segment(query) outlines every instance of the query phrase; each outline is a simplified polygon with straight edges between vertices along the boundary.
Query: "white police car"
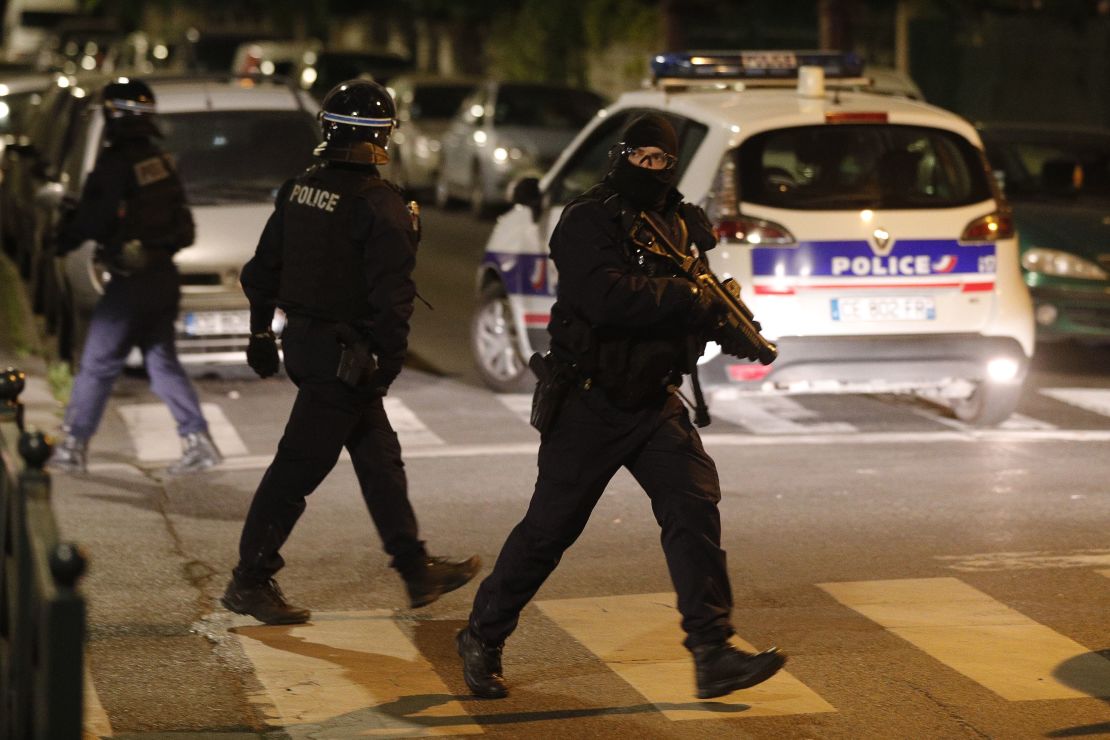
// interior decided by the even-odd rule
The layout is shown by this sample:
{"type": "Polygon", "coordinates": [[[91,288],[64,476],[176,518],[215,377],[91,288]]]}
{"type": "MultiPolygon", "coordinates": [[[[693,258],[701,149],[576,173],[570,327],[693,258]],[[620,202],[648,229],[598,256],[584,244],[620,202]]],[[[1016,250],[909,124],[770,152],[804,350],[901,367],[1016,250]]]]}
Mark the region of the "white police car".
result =
{"type": "Polygon", "coordinates": [[[709,259],[717,275],[736,277],[766,336],[779,345],[779,359],[769,367],[724,357],[713,345],[702,359],[702,381],[792,392],[928,391],[948,399],[959,419],[979,426],[1000,423],[1015,409],[1034,345],[1031,301],[1021,276],[1009,211],[993,180],[976,130],[961,117],[918,101],[860,92],[864,70],[855,55],[800,52],[669,53],[653,59],[654,87],[625,94],[588,124],[541,180],[523,180],[514,187],[514,208],[497,221],[478,274],[479,305],[472,325],[473,349],[483,379],[501,391],[525,386],[530,379],[523,359],[548,345],[546,329],[557,278],[546,244],[565,204],[602,178],[608,167],[608,151],[629,119],[647,110],[669,115],[680,136],[679,188],[687,200],[704,205],[721,239],[709,259]]]}

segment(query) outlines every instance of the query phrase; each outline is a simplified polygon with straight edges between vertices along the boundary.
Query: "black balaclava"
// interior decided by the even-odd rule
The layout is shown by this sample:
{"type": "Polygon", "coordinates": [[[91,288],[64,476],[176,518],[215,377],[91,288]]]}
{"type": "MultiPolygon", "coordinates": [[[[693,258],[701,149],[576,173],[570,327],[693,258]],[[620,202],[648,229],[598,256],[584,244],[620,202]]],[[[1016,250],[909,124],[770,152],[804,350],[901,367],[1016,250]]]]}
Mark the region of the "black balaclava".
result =
{"type": "MultiPolygon", "coordinates": [[[[676,168],[655,170],[640,167],[630,162],[626,156],[619,156],[612,164],[605,180],[634,207],[649,210],[661,211],[665,205],[667,196],[673,187],[676,173],[676,168]]],[[[624,131],[621,142],[627,147],[656,147],[673,156],[678,156],[677,134],[671,123],[663,116],[649,113],[641,115],[631,121],[624,131]]]]}

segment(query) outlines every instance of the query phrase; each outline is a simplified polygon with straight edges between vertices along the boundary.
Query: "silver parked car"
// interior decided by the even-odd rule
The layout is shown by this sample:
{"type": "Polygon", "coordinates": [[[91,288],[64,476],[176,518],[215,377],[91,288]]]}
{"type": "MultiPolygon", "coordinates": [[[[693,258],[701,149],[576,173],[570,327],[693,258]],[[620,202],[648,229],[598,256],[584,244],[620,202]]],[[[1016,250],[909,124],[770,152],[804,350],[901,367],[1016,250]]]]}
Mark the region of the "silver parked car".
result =
{"type": "Polygon", "coordinates": [[[477,81],[463,78],[448,78],[432,76],[404,75],[389,81],[388,87],[396,102],[399,127],[395,130],[391,147],[391,161],[385,173],[391,180],[413,193],[431,192],[437,183],[441,161],[442,139],[462,102],[475,88],[477,81]]]}
{"type": "MultiPolygon", "coordinates": [[[[242,364],[249,331],[248,303],[239,284],[239,269],[253,254],[280,185],[312,163],[312,152],[319,140],[316,103],[308,93],[279,81],[267,82],[224,76],[217,78],[147,78],[158,100],[157,123],[164,135],[163,147],[175,156],[196,225],[196,242],[174,256],[181,273],[182,299],[177,326],[177,349],[183,363],[197,365],[242,364]]],[[[91,261],[95,245],[89,243],[58,261],[58,279],[68,318],[74,322],[74,342],[81,342],[82,326],[98,297],[104,275],[91,261]]],[[[102,146],[103,121],[95,95],[90,95],[72,146],[64,161],[60,182],[45,189],[75,199],[102,146]]]]}
{"type": "Polygon", "coordinates": [[[539,174],[547,170],[579,131],[605,104],[601,96],[589,91],[565,87],[530,83],[486,82],[479,86],[462,104],[443,141],[442,165],[436,187],[436,204],[444,208],[454,199],[467,200],[475,215],[484,215],[493,208],[507,203],[506,189],[510,181],[525,173],[539,174]]]}

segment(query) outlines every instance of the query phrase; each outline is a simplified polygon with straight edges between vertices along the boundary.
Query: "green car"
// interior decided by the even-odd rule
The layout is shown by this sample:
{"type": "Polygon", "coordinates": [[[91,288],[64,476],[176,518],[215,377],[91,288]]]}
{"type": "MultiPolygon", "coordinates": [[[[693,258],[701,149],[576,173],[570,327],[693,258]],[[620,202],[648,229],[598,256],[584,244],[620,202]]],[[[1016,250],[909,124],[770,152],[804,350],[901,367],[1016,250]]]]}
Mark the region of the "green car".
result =
{"type": "Polygon", "coordinates": [[[1024,277],[1033,298],[1038,340],[1071,339],[1097,343],[1110,343],[1110,130],[1046,125],[993,125],[980,127],[988,159],[1012,207],[1015,227],[1018,231],[1024,277]]]}

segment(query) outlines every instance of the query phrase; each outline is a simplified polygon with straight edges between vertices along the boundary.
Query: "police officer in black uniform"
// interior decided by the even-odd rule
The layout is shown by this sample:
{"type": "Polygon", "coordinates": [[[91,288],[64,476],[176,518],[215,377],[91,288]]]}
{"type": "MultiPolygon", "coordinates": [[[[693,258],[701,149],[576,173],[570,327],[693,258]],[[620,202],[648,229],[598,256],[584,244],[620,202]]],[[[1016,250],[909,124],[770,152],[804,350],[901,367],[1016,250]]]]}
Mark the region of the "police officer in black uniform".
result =
{"type": "Polygon", "coordinates": [[[467,626],[456,636],[466,682],[474,694],[491,699],[508,695],[501,668],[502,644],[517,626],[519,614],[585,527],[594,506],[615,473],[624,465],[646,491],[662,532],[662,544],[681,613],[686,645],[694,655],[698,698],[716,697],[766,680],[784,664],[785,657],[773,649],[752,656],[730,645],[732,600],[718,510],[720,488],[716,470],[674,389],[684,371],[689,373],[705,344],[689,341],[693,330],[714,314],[709,298],[653,255],[638,249],[628,241],[630,217],[643,210],[653,212],[668,225],[675,240],[688,232],[683,248],[712,248],[716,240],[702,210],[685,203],[674,188],[677,138],[671,123],[660,115],[646,114],[632,120],[612,154],[612,166],[604,181],[567,206],[549,242],[560,278],[549,327],[554,360],[575,382],[548,430],[541,432],[538,479],[526,516],[510,533],[491,573],[479,587],[467,626]]]}
{"type": "Polygon", "coordinates": [[[382,398],[403,367],[415,291],[411,276],[419,237],[418,222],[394,187],[380,177],[377,165],[388,163],[388,142],[395,122],[395,104],[385,88],[371,81],[353,80],[338,85],[326,96],[320,116],[324,139],[314,153],[324,160],[282,186],[253,258],[242,268],[241,281],[251,305],[251,331],[247,362],[263,378],[280,369],[276,340],[270,329],[276,306],[288,315],[282,338],[286,371],[299,390],[276,455],[258,487],[242,531],[239,562],[222,600],[224,607],[271,624],[303,623],[310,611],[287,603],[272,576],[285,564],[279,552],[306,505],[305,499],[333,468],[344,446],[349,451],[363,496],[392,565],[404,580],[412,608],[423,606],[470,581],[480,567],[477,556],[457,561],[427,555],[408,496],[400,445],[386,415],[382,398]]]}
{"type": "Polygon", "coordinates": [[[156,102],[150,87],[140,79],[120,78],[103,87],[102,102],[107,143],[87,179],[76,208],[64,217],[58,240],[57,254],[64,255],[90,239],[99,243],[99,257],[112,276],[93,312],[78,372],[65,414],[63,442],[54,450],[51,468],[80,474],[86,470],[88,441],[97,430],[113,386],[133,345],[141,349],[153,391],[165,401],[175,419],[184,451],[181,459],[168,469],[171,474],[199,472],[219,463],[222,458],[209,434],[196,394],[177,357],[174,342],[180,294],[178,273],[171,256],[194,242],[194,224],[173,159],[153,141],[160,135],[154,121],[156,102]]]}

